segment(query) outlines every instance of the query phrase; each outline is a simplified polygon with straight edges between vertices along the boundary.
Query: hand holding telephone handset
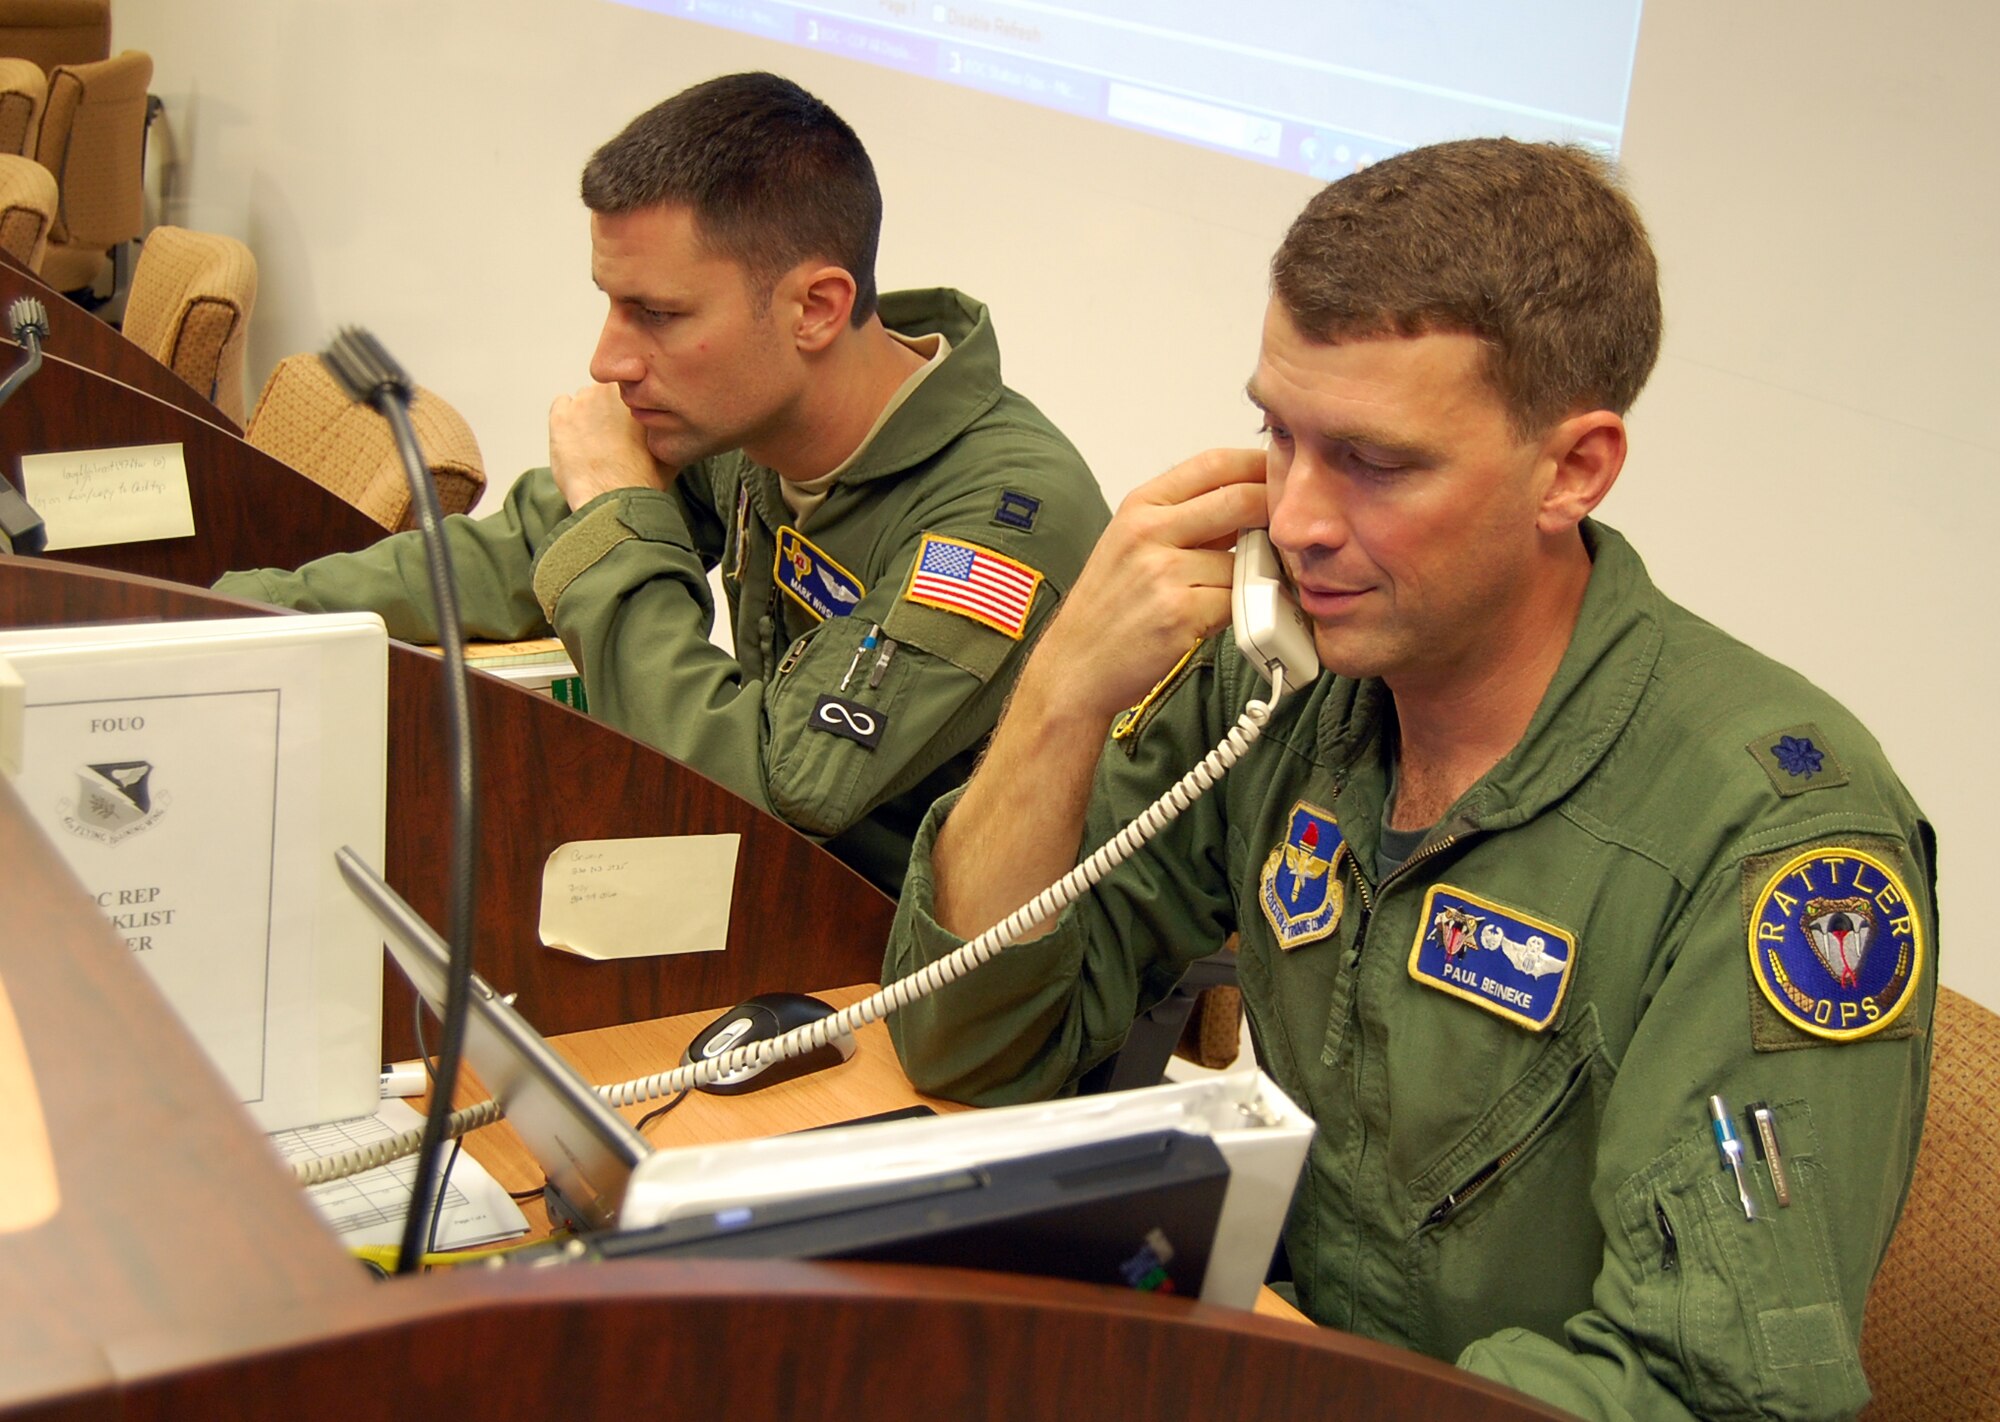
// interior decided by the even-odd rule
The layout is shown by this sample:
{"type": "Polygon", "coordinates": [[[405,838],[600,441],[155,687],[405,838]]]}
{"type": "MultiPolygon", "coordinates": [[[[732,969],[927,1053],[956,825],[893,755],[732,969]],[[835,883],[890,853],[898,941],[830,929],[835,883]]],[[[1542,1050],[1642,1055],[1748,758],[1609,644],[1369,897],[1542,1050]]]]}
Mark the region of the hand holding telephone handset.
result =
{"type": "MultiPolygon", "coordinates": [[[[1312,681],[1321,671],[1309,623],[1284,584],[1282,567],[1263,529],[1251,528],[1239,532],[1232,583],[1232,614],[1237,645],[1272,688],[1268,700],[1250,700],[1236,726],[1202,761],[1108,842],[1022,908],[949,955],[820,1022],[760,1045],[772,1058],[817,1047],[839,1033],[850,1032],[931,993],[983,963],[1067,906],[1155,835],[1216,782],[1256,740],[1281,696],[1312,681]]],[[[616,1104],[628,1104],[688,1088],[693,1067],[605,1091],[616,1104]]],[[[750,1048],[726,1054],[745,1058],[719,1071],[748,1063],[750,1048]]]]}
{"type": "Polygon", "coordinates": [[[1239,532],[1232,583],[1232,615],[1237,645],[1272,689],[1268,700],[1250,700],[1238,722],[1220,744],[1117,835],[1022,908],[949,955],[840,1012],[779,1038],[724,1054],[700,1077],[695,1066],[601,1090],[616,1104],[627,1105],[684,1090],[717,1073],[819,1047],[839,1034],[849,1033],[931,993],[976,968],[1075,900],[1166,826],[1218,780],[1256,740],[1281,696],[1312,681],[1321,671],[1309,623],[1285,585],[1281,565],[1263,529],[1251,528],[1239,532]]]}
{"type": "MultiPolygon", "coordinates": [[[[838,1012],[791,1031],[661,1073],[597,1089],[612,1105],[633,1105],[704,1086],[730,1074],[818,1050],[964,976],[1074,901],[1153,837],[1214,784],[1256,740],[1282,695],[1313,680],[1320,670],[1309,624],[1283,583],[1282,568],[1263,529],[1239,532],[1232,583],[1232,616],[1237,645],[1272,688],[1269,700],[1252,700],[1222,742],[1119,833],[1029,903],[949,955],[838,1012]]],[[[417,1149],[416,1132],[321,1164],[311,1182],[379,1164],[417,1149]]],[[[453,1116],[453,1135],[493,1119],[474,1106],[453,1116]]]]}
{"type": "Polygon", "coordinates": [[[1283,581],[1281,565],[1264,529],[1248,528],[1239,532],[1235,553],[1232,586],[1232,615],[1235,638],[1240,651],[1270,684],[1273,663],[1282,665],[1286,687],[1297,690],[1315,679],[1320,669],[1310,624],[1283,581]]]}

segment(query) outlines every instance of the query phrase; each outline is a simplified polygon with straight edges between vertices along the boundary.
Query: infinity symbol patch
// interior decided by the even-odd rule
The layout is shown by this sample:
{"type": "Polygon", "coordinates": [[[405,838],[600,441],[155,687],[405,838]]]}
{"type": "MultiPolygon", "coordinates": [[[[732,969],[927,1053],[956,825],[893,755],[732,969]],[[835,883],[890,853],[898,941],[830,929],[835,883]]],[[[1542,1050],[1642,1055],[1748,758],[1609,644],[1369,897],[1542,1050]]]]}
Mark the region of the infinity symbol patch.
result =
{"type": "Polygon", "coordinates": [[[887,723],[887,716],[877,709],[830,694],[822,694],[815,706],[810,722],[814,729],[845,738],[872,750],[879,744],[887,723]]]}

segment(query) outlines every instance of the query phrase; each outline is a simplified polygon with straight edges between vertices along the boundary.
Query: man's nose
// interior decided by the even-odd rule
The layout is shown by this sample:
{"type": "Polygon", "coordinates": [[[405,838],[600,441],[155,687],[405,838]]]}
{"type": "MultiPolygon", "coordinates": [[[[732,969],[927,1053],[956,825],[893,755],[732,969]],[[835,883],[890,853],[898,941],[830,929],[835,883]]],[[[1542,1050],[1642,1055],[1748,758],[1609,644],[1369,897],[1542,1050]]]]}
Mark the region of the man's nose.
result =
{"type": "Polygon", "coordinates": [[[588,368],[592,379],[602,384],[635,383],[645,377],[644,363],[616,311],[606,317],[588,368]]]}
{"type": "Polygon", "coordinates": [[[1316,548],[1338,548],[1350,536],[1342,500],[1342,482],[1337,472],[1316,459],[1309,451],[1294,451],[1288,456],[1282,469],[1273,468],[1270,482],[1269,533],[1275,547],[1298,556],[1316,548]]]}

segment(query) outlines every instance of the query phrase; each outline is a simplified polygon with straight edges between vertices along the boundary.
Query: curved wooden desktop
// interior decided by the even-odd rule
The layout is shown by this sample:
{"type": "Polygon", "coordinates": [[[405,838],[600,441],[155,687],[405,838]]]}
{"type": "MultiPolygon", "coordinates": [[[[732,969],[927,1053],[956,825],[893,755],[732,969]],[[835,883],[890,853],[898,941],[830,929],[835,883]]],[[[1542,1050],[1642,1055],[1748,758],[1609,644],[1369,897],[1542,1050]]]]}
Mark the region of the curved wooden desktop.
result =
{"type": "MultiPolygon", "coordinates": [[[[366,547],[386,534],[380,525],[319,485],[208,420],[104,374],[51,353],[0,414],[0,466],[17,485],[21,455],[173,443],[181,445],[197,534],[191,537],[50,552],[44,556],[64,562],[144,574],[204,587],[228,570],[262,566],[294,566],[323,554],[366,547]]],[[[0,339],[0,357],[11,363],[15,347],[0,339]]]]}
{"type": "Polygon", "coordinates": [[[1165,1298],[1042,1280],[904,1266],[640,1261],[542,1270],[476,1271],[372,1284],[318,1223],[281,1165],[6,785],[0,782],[0,862],[9,866],[8,931],[0,936],[0,983],[13,1004],[61,1198],[47,1222],[0,1235],[0,1407],[9,1417],[144,1419],[281,1414],[305,1420],[430,1415],[488,1419],[679,1417],[795,1422],[860,1416],[1041,1419],[1071,1416],[1136,1416],[1168,1422],[1275,1416],[1522,1422],[1561,1414],[1440,1363],[1341,1334],[1165,1298]]]}
{"type": "MultiPolygon", "coordinates": [[[[477,786],[481,807],[475,954],[477,970],[503,991],[518,992],[522,1010],[545,1032],[560,1033],[700,1008],[720,1009],[758,992],[871,981],[877,977],[894,905],[886,896],[795,830],[691,769],[587,716],[485,674],[472,674],[477,786]],[[542,867],[549,853],[570,840],[715,833],[742,835],[726,951],[597,963],[545,948],[537,940],[542,867]]],[[[434,927],[448,919],[449,773],[442,751],[442,663],[433,656],[396,642],[391,644],[386,877],[434,927]]],[[[291,614],[161,580],[0,554],[0,625],[33,626],[115,621],[291,614]]],[[[397,979],[387,986],[384,1030],[387,1059],[414,1055],[407,988],[397,979]]]]}
{"type": "Polygon", "coordinates": [[[0,310],[9,309],[18,298],[29,296],[41,300],[48,318],[49,334],[44,343],[45,353],[98,372],[234,433],[239,427],[204,395],[104,321],[57,292],[7,254],[0,251],[0,310]]]}

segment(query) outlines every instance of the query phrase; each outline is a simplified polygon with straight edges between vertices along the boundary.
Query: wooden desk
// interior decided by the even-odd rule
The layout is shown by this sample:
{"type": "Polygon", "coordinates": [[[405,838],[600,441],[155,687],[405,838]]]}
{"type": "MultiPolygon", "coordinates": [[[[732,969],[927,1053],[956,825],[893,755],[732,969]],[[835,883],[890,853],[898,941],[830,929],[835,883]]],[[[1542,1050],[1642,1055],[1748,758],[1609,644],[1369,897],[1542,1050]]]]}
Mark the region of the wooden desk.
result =
{"type": "MultiPolygon", "coordinates": [[[[476,923],[477,970],[500,991],[520,992],[523,1013],[549,1035],[675,1013],[699,1004],[726,1006],[760,992],[794,989],[801,983],[851,983],[878,975],[894,905],[884,894],[789,826],[694,771],[592,718],[488,676],[473,675],[472,698],[478,748],[482,875],[476,923]],[[598,962],[542,948],[537,935],[542,867],[551,850],[571,840],[717,832],[742,835],[726,952],[598,962]]],[[[439,750],[442,688],[438,661],[404,644],[390,643],[389,808],[384,876],[434,927],[447,924],[449,766],[439,750]]],[[[112,621],[293,614],[170,582],[0,554],[0,625],[40,626],[112,621]]],[[[393,971],[386,982],[385,1056],[412,1055],[408,989],[393,971]]]]}
{"type": "MultiPolygon", "coordinates": [[[[885,1024],[875,1023],[858,1030],[855,1056],[839,1066],[739,1096],[694,1092],[674,1110],[648,1126],[643,1134],[652,1146],[662,1149],[779,1135],[923,1103],[942,1113],[968,1109],[961,1105],[919,1094],[903,1075],[885,1024]]],[[[552,1037],[550,1044],[592,1084],[608,1085],[660,1072],[678,1064],[689,1041],[732,1003],[710,1009],[552,1037]]],[[[465,1136],[466,1150],[511,1193],[540,1187],[544,1177],[511,1124],[504,1120],[465,1136]]],[[[814,993],[838,1010],[874,992],[873,983],[814,993]]],[[[523,1204],[534,1237],[549,1233],[545,1214],[538,1199],[523,1204]]],[[[633,1124],[666,1103],[662,1098],[617,1110],[633,1124]]],[[[462,1106],[484,1098],[485,1092],[476,1082],[461,1082],[456,1101],[462,1106]]],[[[410,1103],[424,1110],[428,1097],[410,1103]]]]}

